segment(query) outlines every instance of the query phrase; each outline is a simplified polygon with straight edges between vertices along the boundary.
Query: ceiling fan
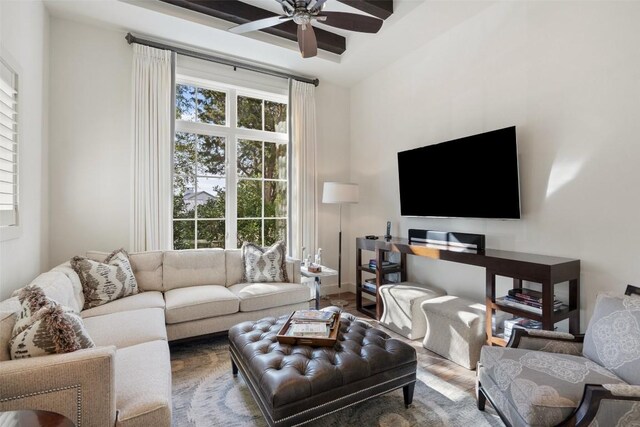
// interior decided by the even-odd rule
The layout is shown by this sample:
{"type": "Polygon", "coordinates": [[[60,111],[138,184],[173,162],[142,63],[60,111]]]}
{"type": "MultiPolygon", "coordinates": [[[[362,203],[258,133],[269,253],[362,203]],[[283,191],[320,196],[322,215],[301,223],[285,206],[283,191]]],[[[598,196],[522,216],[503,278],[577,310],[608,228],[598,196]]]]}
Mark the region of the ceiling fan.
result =
{"type": "Polygon", "coordinates": [[[229,28],[230,32],[239,34],[274,26],[292,20],[298,25],[297,34],[298,45],[303,58],[309,58],[317,55],[317,40],[312,25],[315,20],[330,26],[347,30],[368,33],[377,33],[382,26],[383,20],[377,18],[354,13],[328,11],[322,12],[326,0],[275,0],[282,5],[284,16],[275,16],[250,22],[229,28]]]}

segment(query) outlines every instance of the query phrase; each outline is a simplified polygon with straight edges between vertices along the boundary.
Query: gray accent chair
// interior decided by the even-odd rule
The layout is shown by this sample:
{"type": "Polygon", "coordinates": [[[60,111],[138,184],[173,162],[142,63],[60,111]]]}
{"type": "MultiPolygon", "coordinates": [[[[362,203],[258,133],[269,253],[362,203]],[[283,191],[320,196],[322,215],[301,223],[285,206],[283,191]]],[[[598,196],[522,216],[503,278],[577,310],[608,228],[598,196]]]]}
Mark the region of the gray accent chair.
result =
{"type": "Polygon", "coordinates": [[[640,425],[640,288],[629,285],[624,296],[598,295],[593,314],[585,334],[576,336],[560,332],[516,329],[506,347],[483,346],[477,369],[477,409],[484,410],[487,399],[507,426],[584,426],[599,427],[640,425]]]}

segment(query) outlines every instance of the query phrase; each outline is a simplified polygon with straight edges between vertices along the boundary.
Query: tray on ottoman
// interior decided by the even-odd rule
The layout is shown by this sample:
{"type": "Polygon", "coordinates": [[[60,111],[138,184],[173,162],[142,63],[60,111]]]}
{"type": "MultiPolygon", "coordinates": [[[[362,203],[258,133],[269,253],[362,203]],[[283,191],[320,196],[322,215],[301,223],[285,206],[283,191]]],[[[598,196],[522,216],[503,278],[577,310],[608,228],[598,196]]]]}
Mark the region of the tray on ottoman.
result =
{"type": "MultiPolygon", "coordinates": [[[[284,344],[277,341],[276,335],[290,316],[269,318],[237,324],[229,330],[229,343],[234,377],[239,370],[245,379],[249,389],[270,426],[289,426],[303,424],[368,399],[402,387],[407,408],[411,402],[416,378],[416,351],[412,346],[391,338],[387,334],[348,314],[342,313],[337,342],[334,347],[317,347],[284,344]]],[[[340,310],[332,307],[327,310],[340,310]]]]}
{"type": "Polygon", "coordinates": [[[295,345],[307,345],[315,347],[321,346],[332,347],[336,344],[340,325],[339,314],[336,312],[332,313],[333,317],[331,319],[329,326],[329,333],[327,337],[306,337],[294,335],[289,333],[296,312],[293,312],[281,327],[276,336],[277,341],[284,344],[295,345]]]}

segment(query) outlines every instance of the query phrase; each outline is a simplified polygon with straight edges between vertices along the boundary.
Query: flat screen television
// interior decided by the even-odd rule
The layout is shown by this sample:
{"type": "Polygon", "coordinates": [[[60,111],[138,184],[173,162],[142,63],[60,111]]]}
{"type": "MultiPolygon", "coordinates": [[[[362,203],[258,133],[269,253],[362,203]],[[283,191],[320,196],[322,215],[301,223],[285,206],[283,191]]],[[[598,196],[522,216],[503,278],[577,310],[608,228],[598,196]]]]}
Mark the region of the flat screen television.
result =
{"type": "Polygon", "coordinates": [[[401,211],[401,216],[475,218],[508,219],[520,219],[520,201],[518,155],[515,126],[479,134],[399,152],[397,152],[401,211]]]}

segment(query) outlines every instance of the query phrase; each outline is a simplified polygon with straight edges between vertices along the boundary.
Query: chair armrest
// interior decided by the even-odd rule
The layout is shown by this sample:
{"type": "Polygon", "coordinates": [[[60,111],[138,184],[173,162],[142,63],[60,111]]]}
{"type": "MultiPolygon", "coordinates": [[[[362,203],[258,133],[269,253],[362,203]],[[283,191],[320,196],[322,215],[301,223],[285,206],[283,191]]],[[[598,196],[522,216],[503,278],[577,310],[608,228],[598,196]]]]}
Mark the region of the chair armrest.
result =
{"type": "Polygon", "coordinates": [[[640,385],[616,384],[603,384],[602,386],[607,390],[614,396],[619,397],[617,396],[624,397],[634,397],[640,399],[640,385]]]}
{"type": "Polygon", "coordinates": [[[542,330],[530,330],[519,328],[515,328],[506,347],[541,351],[577,355],[582,355],[582,344],[584,340],[584,335],[573,335],[568,333],[542,330]]]}
{"type": "Polygon", "coordinates": [[[24,409],[38,409],[59,413],[74,421],[75,425],[90,426],[113,426],[115,422],[116,410],[115,381],[115,346],[79,350],[75,352],[0,362],[0,411],[6,411],[24,409]]]}
{"type": "MultiPolygon", "coordinates": [[[[624,384],[608,384],[602,385],[590,384],[586,384],[584,390],[582,400],[572,415],[560,424],[562,425],[579,427],[592,425],[594,420],[600,421],[598,425],[629,425],[622,419],[626,416],[632,415],[632,407],[640,401],[640,386],[636,386],[624,384]]],[[[633,420],[637,419],[633,416],[633,420]]]]}
{"type": "Polygon", "coordinates": [[[290,283],[301,283],[301,276],[300,267],[301,263],[300,259],[293,258],[287,257],[286,260],[287,268],[287,272],[290,283]]]}

